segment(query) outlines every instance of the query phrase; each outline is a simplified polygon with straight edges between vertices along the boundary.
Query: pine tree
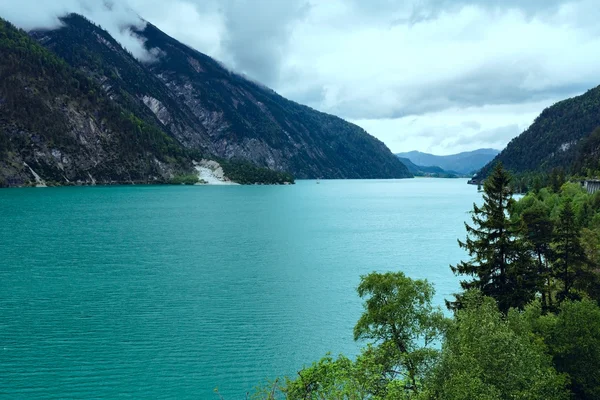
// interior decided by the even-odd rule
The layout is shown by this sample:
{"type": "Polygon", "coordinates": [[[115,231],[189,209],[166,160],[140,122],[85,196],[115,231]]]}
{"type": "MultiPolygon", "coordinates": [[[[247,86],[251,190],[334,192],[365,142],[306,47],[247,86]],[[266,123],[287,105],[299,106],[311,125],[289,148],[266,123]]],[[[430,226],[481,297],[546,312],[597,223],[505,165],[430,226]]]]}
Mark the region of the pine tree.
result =
{"type": "MultiPolygon", "coordinates": [[[[487,296],[493,297],[498,303],[499,309],[506,314],[511,307],[522,307],[533,298],[537,288],[534,269],[531,259],[526,253],[521,242],[517,240],[518,225],[510,221],[509,213],[514,201],[510,187],[511,176],[498,162],[492,174],[484,183],[483,205],[479,207],[475,203],[472,213],[473,226],[466,223],[467,237],[464,242],[459,240],[459,246],[467,251],[472,260],[450,267],[456,275],[466,275],[473,279],[461,281],[461,286],[465,291],[477,289],[487,296]]],[[[448,304],[452,308],[461,308],[461,295],[457,295],[457,302],[448,304]]]]}
{"type": "Polygon", "coordinates": [[[522,223],[522,232],[523,242],[533,254],[537,268],[537,272],[541,294],[542,306],[545,311],[552,308],[552,295],[553,281],[549,262],[552,258],[552,250],[550,244],[552,241],[554,229],[553,223],[549,216],[549,211],[543,204],[536,202],[533,206],[525,210],[521,215],[522,223]]]}
{"type": "Polygon", "coordinates": [[[571,200],[567,199],[560,213],[555,233],[554,244],[555,257],[554,262],[554,269],[555,277],[562,281],[563,287],[561,291],[557,294],[557,298],[561,301],[567,299],[577,299],[580,297],[575,293],[574,288],[578,280],[582,280],[587,274],[587,266],[588,262],[580,238],[580,232],[572,205],[571,200]]]}

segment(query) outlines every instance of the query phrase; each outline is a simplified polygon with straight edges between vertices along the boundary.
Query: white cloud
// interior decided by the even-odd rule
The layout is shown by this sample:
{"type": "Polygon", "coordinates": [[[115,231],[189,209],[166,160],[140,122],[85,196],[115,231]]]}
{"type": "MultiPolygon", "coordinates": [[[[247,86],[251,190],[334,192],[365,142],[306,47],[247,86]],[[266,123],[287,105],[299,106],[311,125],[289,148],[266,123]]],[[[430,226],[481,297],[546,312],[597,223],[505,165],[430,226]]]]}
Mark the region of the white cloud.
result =
{"type": "Polygon", "coordinates": [[[555,100],[512,105],[489,105],[481,107],[470,107],[459,109],[452,109],[421,115],[390,119],[364,119],[352,121],[385,142],[392,151],[396,153],[414,150],[414,149],[435,154],[443,155],[480,148],[492,148],[501,149],[509,141],[528,127],[539,113],[543,109],[555,102],[555,100]]]}

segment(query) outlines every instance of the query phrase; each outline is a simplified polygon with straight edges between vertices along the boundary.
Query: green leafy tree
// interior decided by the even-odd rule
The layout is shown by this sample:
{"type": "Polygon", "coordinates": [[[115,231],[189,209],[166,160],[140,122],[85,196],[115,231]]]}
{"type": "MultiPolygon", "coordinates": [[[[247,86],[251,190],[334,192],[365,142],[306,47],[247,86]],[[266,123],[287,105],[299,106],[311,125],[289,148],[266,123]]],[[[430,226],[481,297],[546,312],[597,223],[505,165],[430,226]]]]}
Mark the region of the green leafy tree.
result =
{"type": "Polygon", "coordinates": [[[342,399],[353,400],[366,399],[370,396],[368,387],[361,379],[362,371],[353,361],[342,355],[335,359],[328,355],[317,362],[299,372],[297,378],[292,380],[288,378],[282,387],[275,386],[276,390],[271,385],[258,392],[255,398],[266,399],[276,398],[276,394],[284,395],[288,400],[315,399],[342,399]]]}
{"type": "Polygon", "coordinates": [[[566,388],[566,378],[556,372],[552,365],[552,358],[547,354],[545,345],[533,335],[528,325],[517,311],[512,310],[506,319],[499,310],[495,301],[476,292],[470,292],[465,295],[463,308],[456,311],[455,320],[449,329],[443,346],[441,360],[426,390],[429,399],[464,400],[479,399],[488,400],[519,399],[536,400],[565,400],[569,398],[566,388]]]}
{"type": "Polygon", "coordinates": [[[343,356],[334,359],[329,355],[299,372],[295,379],[288,378],[281,387],[272,384],[258,390],[259,398],[277,398],[268,396],[277,393],[290,399],[416,399],[423,395],[422,389],[439,355],[439,351],[436,347],[441,341],[448,322],[440,308],[431,305],[434,289],[426,280],[411,280],[401,272],[383,274],[373,273],[362,277],[358,290],[360,297],[365,298],[364,311],[354,330],[355,340],[369,340],[368,344],[354,362],[343,356]]]}
{"type": "Polygon", "coordinates": [[[375,354],[383,352],[382,363],[387,366],[383,380],[390,382],[399,379],[406,394],[419,393],[423,379],[427,374],[439,353],[432,345],[441,340],[446,321],[441,310],[431,305],[434,289],[426,280],[412,280],[400,272],[383,274],[373,273],[362,277],[358,290],[359,297],[366,298],[364,305],[365,310],[354,329],[354,340],[368,340],[372,343],[375,354]]]}
{"type": "MultiPolygon", "coordinates": [[[[491,176],[485,181],[483,198],[484,202],[481,207],[474,204],[472,214],[473,225],[465,224],[467,232],[466,242],[459,241],[459,246],[467,251],[472,260],[450,267],[455,274],[469,276],[473,279],[461,281],[461,287],[466,291],[473,289],[480,290],[484,295],[492,297],[498,302],[501,311],[505,313],[512,307],[522,307],[533,298],[537,288],[535,280],[530,279],[535,272],[531,260],[524,256],[522,243],[516,240],[518,226],[510,220],[509,213],[514,201],[510,187],[511,175],[498,163],[491,176]]],[[[461,306],[461,296],[457,294],[457,301],[449,304],[453,309],[461,306]]]]}
{"type": "Polygon", "coordinates": [[[590,300],[574,301],[567,300],[560,305],[557,314],[549,314],[542,317],[540,311],[534,305],[527,310],[535,332],[543,337],[545,343],[547,344],[555,366],[559,372],[568,374],[570,381],[569,386],[576,400],[594,400],[600,398],[600,308],[597,303],[590,300]]]}

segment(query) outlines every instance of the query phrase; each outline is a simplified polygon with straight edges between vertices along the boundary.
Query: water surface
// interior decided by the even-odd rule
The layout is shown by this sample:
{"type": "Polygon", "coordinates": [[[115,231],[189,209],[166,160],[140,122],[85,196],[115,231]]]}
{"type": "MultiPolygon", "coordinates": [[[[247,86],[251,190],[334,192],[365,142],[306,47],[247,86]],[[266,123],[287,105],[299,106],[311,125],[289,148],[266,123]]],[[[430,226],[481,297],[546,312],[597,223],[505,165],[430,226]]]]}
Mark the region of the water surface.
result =
{"type": "Polygon", "coordinates": [[[213,391],[216,386],[227,400],[244,398],[246,392],[263,379],[292,373],[327,353],[354,355],[359,347],[352,339],[352,329],[362,310],[355,291],[360,275],[373,271],[400,270],[415,278],[427,278],[436,285],[438,305],[459,287],[448,266],[464,257],[455,240],[464,236],[463,222],[478,194],[465,180],[421,179],[408,180],[364,181],[301,181],[295,186],[173,187],[161,186],[13,189],[0,192],[0,397],[17,398],[217,398],[213,391]]]}

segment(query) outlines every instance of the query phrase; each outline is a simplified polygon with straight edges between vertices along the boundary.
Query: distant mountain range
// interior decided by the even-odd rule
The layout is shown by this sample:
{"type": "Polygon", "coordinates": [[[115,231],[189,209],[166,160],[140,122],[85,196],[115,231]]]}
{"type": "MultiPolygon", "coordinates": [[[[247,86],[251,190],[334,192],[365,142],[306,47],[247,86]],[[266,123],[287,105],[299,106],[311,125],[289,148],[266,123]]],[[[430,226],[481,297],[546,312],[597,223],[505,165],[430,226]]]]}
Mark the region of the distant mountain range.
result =
{"type": "Polygon", "coordinates": [[[600,173],[600,109],[600,85],[579,96],[561,101],[547,108],[537,117],[532,125],[520,135],[512,140],[503,151],[478,173],[478,177],[482,178],[487,176],[496,162],[501,161],[506,168],[517,174],[532,172],[548,172],[555,168],[561,168],[567,173],[588,176],[593,176],[600,173]]]}
{"type": "Polygon", "coordinates": [[[478,171],[501,152],[494,149],[479,149],[477,150],[450,155],[441,156],[415,151],[395,154],[401,159],[408,159],[422,170],[428,167],[439,167],[446,173],[450,174],[471,175],[478,171]]]}
{"type": "Polygon", "coordinates": [[[421,166],[417,165],[407,158],[398,157],[402,163],[406,166],[411,173],[416,176],[436,177],[445,178],[456,178],[461,177],[462,174],[452,171],[447,171],[439,167],[435,166],[421,166]]]}
{"type": "Polygon", "coordinates": [[[141,63],[104,30],[78,14],[62,17],[63,27],[50,31],[23,32],[0,18],[0,172],[0,186],[18,186],[43,181],[52,181],[58,184],[164,182],[177,175],[194,173],[194,162],[204,158],[247,162],[276,171],[287,171],[299,178],[404,178],[413,176],[384,144],[354,124],[285,99],[273,91],[228,70],[215,60],[177,41],[149,23],[141,30],[124,26],[135,33],[157,60],[151,63],[141,63]]]}

